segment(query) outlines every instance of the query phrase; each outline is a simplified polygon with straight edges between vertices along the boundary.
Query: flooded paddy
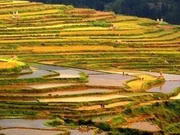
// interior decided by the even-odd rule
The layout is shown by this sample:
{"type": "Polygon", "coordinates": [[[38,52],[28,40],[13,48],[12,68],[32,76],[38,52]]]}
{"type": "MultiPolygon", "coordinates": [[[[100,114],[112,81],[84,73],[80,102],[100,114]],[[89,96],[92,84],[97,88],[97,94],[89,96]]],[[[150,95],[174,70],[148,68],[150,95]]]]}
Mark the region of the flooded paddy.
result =
{"type": "MultiPolygon", "coordinates": [[[[165,73],[162,74],[165,79],[165,82],[163,84],[156,86],[155,86],[152,88],[146,91],[151,92],[156,92],[165,93],[169,93],[173,91],[175,89],[179,87],[180,87],[180,75],[172,74],[163,74],[165,73]]],[[[131,76],[135,76],[139,74],[147,74],[152,75],[157,77],[160,76],[160,73],[152,72],[139,71],[135,71],[129,72],[131,71],[126,71],[125,73],[131,76]]],[[[122,71],[118,72],[109,71],[109,73],[120,74],[124,73],[122,71]]],[[[131,80],[130,78],[129,80],[131,80]]]]}
{"type": "Polygon", "coordinates": [[[24,129],[16,128],[14,129],[4,129],[0,130],[0,133],[6,135],[57,135],[58,134],[59,135],[65,133],[61,131],[46,130],[36,129],[24,129]]]}
{"type": "MultiPolygon", "coordinates": [[[[69,134],[70,135],[94,135],[95,131],[96,130],[87,128],[86,130],[78,129],[80,128],[74,129],[69,129],[68,127],[63,130],[60,129],[62,128],[58,128],[48,127],[44,125],[47,121],[46,119],[37,119],[33,120],[29,119],[0,119],[0,125],[1,129],[0,130],[0,134],[11,135],[46,135],[60,135],[68,132],[69,134]]],[[[105,133],[103,132],[102,133],[98,133],[95,135],[105,135],[105,133]]]]}
{"type": "Polygon", "coordinates": [[[18,77],[16,78],[19,79],[26,79],[35,78],[39,78],[49,75],[54,74],[52,72],[45,70],[41,70],[37,68],[33,68],[33,72],[31,74],[27,74],[21,75],[18,77]]]}
{"type": "Polygon", "coordinates": [[[82,72],[78,71],[74,70],[75,69],[61,67],[57,66],[47,65],[37,64],[33,64],[32,66],[37,68],[41,70],[48,71],[53,71],[59,74],[58,76],[52,77],[50,78],[78,78],[80,77],[80,73],[82,72]]]}
{"type": "Polygon", "coordinates": [[[54,135],[63,133],[63,132],[54,128],[47,127],[43,124],[47,121],[45,120],[36,120],[20,119],[0,119],[0,125],[1,129],[0,130],[0,134],[11,135],[34,135],[32,134],[37,135],[54,135]]]}
{"type": "Polygon", "coordinates": [[[148,90],[148,92],[156,92],[165,93],[169,93],[173,91],[175,89],[179,87],[180,87],[180,80],[178,81],[166,81],[161,85],[154,87],[148,90]]]}
{"type": "Polygon", "coordinates": [[[27,119],[0,119],[0,127],[3,128],[17,127],[32,128],[39,128],[44,129],[48,128],[43,124],[47,121],[44,119],[35,120],[27,119]]]}
{"type": "MultiPolygon", "coordinates": [[[[141,71],[133,72],[127,72],[128,75],[123,75],[123,72],[115,72],[109,73],[98,71],[85,70],[83,69],[69,68],[56,66],[39,64],[32,64],[33,73],[31,74],[20,75],[18,78],[19,79],[38,78],[45,76],[54,74],[55,72],[59,74],[59,75],[50,78],[79,78],[81,72],[88,74],[89,78],[87,85],[94,86],[114,87],[121,87],[125,81],[133,79],[135,75],[140,73],[144,73],[156,76],[159,76],[159,73],[151,72],[145,72],[141,71]]],[[[172,91],[174,89],[180,86],[180,75],[167,74],[163,74],[163,75],[165,79],[166,80],[164,84],[153,88],[147,91],[151,92],[157,92],[168,93],[172,91]]],[[[42,85],[33,85],[29,87],[36,89],[52,88],[56,87],[63,86],[63,84],[44,84],[42,85]]]]}
{"type": "MultiPolygon", "coordinates": [[[[165,78],[165,82],[162,84],[156,87],[154,87],[147,91],[151,92],[155,92],[168,93],[172,92],[173,90],[179,87],[180,87],[180,75],[170,74],[163,74],[164,78],[165,78]]],[[[158,73],[152,72],[148,72],[146,73],[158,76],[160,74],[158,73]]]]}
{"type": "Polygon", "coordinates": [[[49,65],[37,64],[32,64],[32,67],[37,70],[31,74],[23,75],[22,75],[18,77],[19,79],[36,78],[45,76],[54,73],[52,72],[56,72],[60,75],[58,75],[50,78],[78,78],[80,77],[80,73],[83,72],[87,74],[88,74],[89,78],[87,85],[94,86],[117,87],[121,87],[123,83],[124,82],[126,81],[135,78],[132,76],[124,75],[120,74],[116,74],[94,71],[81,69],[71,68],[62,67],[49,65]]]}
{"type": "Polygon", "coordinates": [[[65,68],[56,66],[45,65],[37,64],[33,64],[32,63],[31,68],[33,72],[31,74],[27,74],[21,75],[16,77],[16,79],[23,79],[38,78],[42,78],[42,77],[51,75],[54,76],[49,78],[79,78],[80,76],[79,74],[81,73],[78,71],[73,70],[69,68],[65,68]]]}
{"type": "Polygon", "coordinates": [[[118,74],[95,74],[93,75],[89,75],[89,83],[88,81],[87,85],[100,86],[107,86],[111,87],[112,86],[117,87],[121,87],[125,81],[132,79],[134,78],[131,76],[125,76],[118,74]]]}
{"type": "MultiPolygon", "coordinates": [[[[21,75],[17,78],[20,79],[37,78],[49,75],[56,73],[60,74],[58,75],[50,78],[79,78],[81,72],[88,74],[89,78],[87,85],[91,86],[95,86],[114,87],[122,87],[124,82],[135,78],[135,75],[142,73],[148,74],[156,76],[159,76],[159,73],[151,72],[145,72],[141,71],[133,72],[125,72],[128,74],[124,75],[123,76],[123,72],[114,72],[110,73],[98,71],[84,70],[85,69],[70,68],[55,66],[51,65],[37,64],[32,64],[32,68],[34,72],[31,74],[29,74],[21,75]]],[[[174,89],[180,86],[180,75],[167,74],[163,74],[164,77],[166,81],[162,85],[155,87],[154,87],[147,91],[150,92],[157,92],[168,93],[172,91],[174,89]]],[[[70,84],[42,84],[38,85],[31,85],[30,88],[37,89],[53,88],[63,86],[67,86],[70,84]]]]}

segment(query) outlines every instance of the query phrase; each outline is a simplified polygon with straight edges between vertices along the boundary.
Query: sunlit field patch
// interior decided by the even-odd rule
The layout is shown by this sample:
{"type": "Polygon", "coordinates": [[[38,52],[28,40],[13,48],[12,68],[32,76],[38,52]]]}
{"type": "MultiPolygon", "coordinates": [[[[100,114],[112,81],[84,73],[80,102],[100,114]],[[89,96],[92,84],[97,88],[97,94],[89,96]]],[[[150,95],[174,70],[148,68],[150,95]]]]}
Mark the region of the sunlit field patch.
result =
{"type": "Polygon", "coordinates": [[[27,46],[21,47],[17,50],[24,51],[30,51],[38,53],[39,52],[44,52],[42,53],[49,52],[66,52],[70,51],[74,52],[79,51],[101,51],[105,50],[108,51],[113,50],[115,49],[111,46],[103,46],[105,45],[99,46],[89,46],[85,45],[87,46],[83,45],[85,46],[81,45],[75,45],[71,46],[31,46],[33,47],[27,46]]]}
{"type": "Polygon", "coordinates": [[[128,82],[127,84],[132,90],[137,91],[144,90],[145,85],[144,87],[144,85],[150,81],[153,81],[157,79],[157,77],[145,74],[141,75],[137,75],[137,76],[139,79],[128,82]]]}
{"type": "Polygon", "coordinates": [[[1,62],[0,60],[0,71],[2,69],[6,69],[13,68],[17,66],[17,63],[15,62],[1,62]]]}
{"type": "Polygon", "coordinates": [[[0,59],[0,70],[4,69],[8,69],[15,68],[19,66],[25,66],[25,63],[18,61],[14,59],[0,59]]]}

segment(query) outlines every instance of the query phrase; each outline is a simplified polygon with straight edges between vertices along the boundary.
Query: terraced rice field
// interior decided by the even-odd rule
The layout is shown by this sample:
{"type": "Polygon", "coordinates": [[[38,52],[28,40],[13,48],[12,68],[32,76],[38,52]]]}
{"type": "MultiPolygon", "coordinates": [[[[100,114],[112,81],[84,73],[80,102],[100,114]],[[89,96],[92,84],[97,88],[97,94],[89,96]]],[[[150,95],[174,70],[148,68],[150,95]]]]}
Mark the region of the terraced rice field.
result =
{"type": "Polygon", "coordinates": [[[127,69],[163,71],[171,73],[179,73],[179,35],[179,27],[170,25],[162,25],[150,19],[124,16],[121,15],[117,16],[112,13],[101,12],[89,9],[76,9],[70,6],[56,5],[48,5],[40,3],[31,3],[26,1],[16,2],[12,3],[7,1],[5,5],[2,1],[3,8],[0,11],[1,22],[0,43],[0,50],[4,55],[11,54],[18,54],[23,60],[32,62],[37,61],[53,61],[59,59],[55,63],[59,65],[95,69],[108,68],[115,69],[127,69]],[[13,14],[13,12],[17,12],[17,14],[13,14]]]}
{"type": "MultiPolygon", "coordinates": [[[[37,129],[28,126],[16,127],[20,123],[27,123],[27,125],[33,125],[31,120],[29,121],[24,119],[48,119],[56,116],[66,120],[70,120],[77,121],[81,119],[95,121],[99,119],[104,122],[111,122],[115,116],[119,114],[128,108],[141,103],[157,103],[152,101],[161,100],[157,92],[164,93],[169,93],[180,86],[180,51],[180,26],[165,24],[161,24],[151,19],[120,15],[109,12],[96,11],[91,9],[79,9],[71,6],[59,5],[54,5],[18,0],[0,0],[0,119],[0,134],[11,134],[16,133],[19,135],[27,131],[27,135],[33,134],[42,135],[58,133],[68,133],[60,130],[51,129],[40,127],[37,129]],[[165,81],[162,83],[156,83],[147,89],[141,89],[143,84],[158,80],[161,71],[165,81]],[[4,122],[11,123],[12,118],[20,118],[24,120],[17,121],[12,125],[3,127],[4,122]],[[16,66],[23,66],[18,71],[14,70],[11,71],[7,70],[16,68],[16,66]],[[10,121],[6,119],[10,117],[10,121]]],[[[72,135],[78,133],[80,130],[72,129],[65,125],[65,129],[69,131],[72,135]]],[[[94,134],[91,129],[87,134],[94,134]]],[[[172,98],[175,99],[179,96],[172,98]]]]}

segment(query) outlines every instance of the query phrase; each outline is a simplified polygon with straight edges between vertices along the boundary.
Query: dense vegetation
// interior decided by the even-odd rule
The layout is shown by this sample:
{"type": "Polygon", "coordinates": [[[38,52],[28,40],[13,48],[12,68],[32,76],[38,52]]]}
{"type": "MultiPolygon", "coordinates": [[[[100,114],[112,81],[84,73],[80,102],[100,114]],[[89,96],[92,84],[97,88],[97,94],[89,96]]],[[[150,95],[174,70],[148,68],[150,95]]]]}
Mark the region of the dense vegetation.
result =
{"type": "Polygon", "coordinates": [[[180,6],[180,1],[178,0],[30,0],[33,1],[39,1],[49,3],[58,3],[69,4],[73,5],[77,7],[85,7],[94,8],[100,10],[108,10],[113,11],[117,13],[120,13],[128,15],[133,15],[143,17],[148,17],[153,19],[162,18],[166,21],[175,24],[180,24],[180,9],[179,4],[180,6]]]}

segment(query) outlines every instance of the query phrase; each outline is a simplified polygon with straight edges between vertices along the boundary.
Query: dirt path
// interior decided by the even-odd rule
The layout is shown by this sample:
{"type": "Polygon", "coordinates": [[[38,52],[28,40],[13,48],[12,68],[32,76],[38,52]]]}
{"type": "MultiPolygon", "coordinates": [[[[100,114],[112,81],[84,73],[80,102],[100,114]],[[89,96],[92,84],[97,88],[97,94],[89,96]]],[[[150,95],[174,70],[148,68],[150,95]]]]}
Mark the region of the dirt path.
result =
{"type": "Polygon", "coordinates": [[[136,129],[144,131],[153,132],[159,132],[161,129],[156,125],[150,122],[142,121],[140,122],[136,122],[132,123],[127,126],[129,128],[136,129]]]}
{"type": "Polygon", "coordinates": [[[109,108],[118,107],[119,106],[123,106],[128,104],[132,102],[128,101],[123,101],[125,102],[121,101],[123,102],[119,102],[108,104],[109,105],[104,105],[104,108],[101,107],[103,106],[99,105],[87,106],[85,106],[81,107],[76,110],[81,110],[82,112],[82,110],[86,111],[100,109],[109,108]]]}

